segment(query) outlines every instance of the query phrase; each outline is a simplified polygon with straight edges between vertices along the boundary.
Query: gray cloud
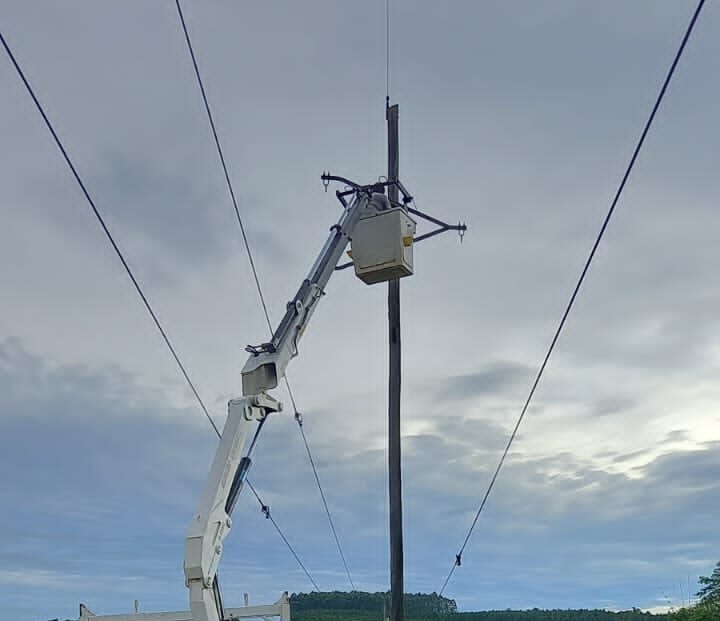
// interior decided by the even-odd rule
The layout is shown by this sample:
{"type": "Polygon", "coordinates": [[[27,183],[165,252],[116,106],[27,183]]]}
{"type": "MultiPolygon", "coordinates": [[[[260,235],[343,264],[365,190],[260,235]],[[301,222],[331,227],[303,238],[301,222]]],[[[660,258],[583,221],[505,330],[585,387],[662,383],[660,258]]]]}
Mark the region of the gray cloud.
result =
{"type": "MultiPolygon", "coordinates": [[[[215,441],[206,429],[195,424],[198,414],[170,408],[158,393],[138,390],[137,379],[108,370],[89,372],[81,368],[52,367],[14,340],[0,347],[0,411],[3,417],[3,469],[18,459],[33,461],[39,468],[18,473],[17,486],[3,491],[3,502],[24,505],[15,524],[14,543],[2,555],[28,569],[28,577],[60,597],[96,598],[109,607],[133,594],[158,609],[181,606],[184,596],[179,570],[185,521],[197,498],[215,441]],[[148,582],[117,582],[113,590],[106,587],[118,575],[148,576],[148,582]],[[32,500],[21,502],[20,490],[35,489],[32,500]],[[74,586],[55,580],[60,570],[74,586]]],[[[668,454],[650,460],[632,476],[605,471],[570,451],[537,459],[518,449],[511,456],[472,541],[454,587],[463,593],[474,578],[488,607],[500,607],[519,582],[543,580],[563,605],[600,605],[605,593],[641,588],[639,597],[654,597],[641,583],[668,580],[668,572],[693,572],[712,551],[720,469],[716,442],[701,450],[668,454]],[[562,599],[562,592],[581,589],[583,597],[562,599]],[[568,562],[577,568],[575,579],[566,572],[568,562]]],[[[413,589],[437,589],[462,532],[468,525],[506,437],[506,429],[495,423],[452,416],[429,420],[426,432],[404,437],[404,457],[408,570],[413,589]]],[[[384,497],[385,455],[382,450],[350,451],[353,443],[328,442],[323,413],[308,412],[305,424],[337,525],[359,584],[380,589],[384,578],[385,501],[384,497]]],[[[293,420],[280,415],[268,425],[259,444],[251,477],[296,548],[327,588],[342,586],[343,576],[293,420]]],[[[247,588],[270,599],[274,594],[265,578],[272,575],[294,590],[306,590],[304,579],[248,494],[237,507],[241,525],[228,541],[224,578],[232,593],[247,588]]],[[[527,591],[514,605],[533,605],[541,601],[540,589],[527,591]]]]}
{"type": "Polygon", "coordinates": [[[508,389],[514,388],[528,384],[532,375],[533,369],[526,365],[505,361],[499,361],[491,364],[485,369],[474,373],[445,378],[442,389],[437,396],[438,399],[449,399],[468,400],[480,398],[495,397],[507,394],[508,389]]]}
{"type": "Polygon", "coordinates": [[[687,439],[687,431],[678,429],[677,429],[668,433],[663,443],[668,444],[678,442],[687,439]]]}
{"type": "Polygon", "coordinates": [[[110,152],[96,163],[96,168],[89,173],[114,219],[121,226],[143,239],[145,244],[158,246],[159,254],[165,255],[175,264],[195,264],[209,260],[218,253],[227,252],[231,238],[225,233],[232,223],[225,209],[223,188],[213,179],[194,178],[193,166],[174,167],[168,163],[136,159],[119,152],[110,152]]]}

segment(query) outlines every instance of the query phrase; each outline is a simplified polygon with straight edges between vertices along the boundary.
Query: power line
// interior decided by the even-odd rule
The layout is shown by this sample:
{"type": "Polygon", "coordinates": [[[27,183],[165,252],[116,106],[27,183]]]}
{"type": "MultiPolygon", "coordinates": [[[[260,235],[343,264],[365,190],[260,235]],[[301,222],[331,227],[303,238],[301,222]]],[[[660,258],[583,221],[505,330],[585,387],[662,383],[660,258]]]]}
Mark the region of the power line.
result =
{"type": "Polygon", "coordinates": [[[301,560],[283,532],[275,521],[270,511],[270,507],[264,503],[255,488],[250,481],[246,479],[248,486],[260,504],[261,510],[265,516],[272,524],[284,542],[307,577],[313,585],[314,589],[319,593],[319,587],[301,560]]]}
{"type": "MultiPolygon", "coordinates": [[[[179,0],[176,0],[176,6],[183,30],[187,46],[204,103],[217,151],[242,237],[244,245],[250,264],[256,287],[271,337],[273,333],[272,324],[260,281],[239,209],[235,194],[204,86],[201,76],[185,19],[179,0]]],[[[284,379],[293,407],[296,420],[298,424],[315,479],[334,539],[350,584],[353,590],[355,589],[346,560],[327,502],[302,424],[290,383],[286,375],[284,379]]]]}
{"type": "Polygon", "coordinates": [[[185,20],[179,0],[176,0],[176,6],[183,30],[187,46],[192,62],[197,81],[199,86],[219,158],[235,213],[259,297],[265,316],[268,328],[272,335],[272,326],[268,310],[262,289],[243,221],[240,215],[238,204],[229,173],[209,103],[199,69],[185,20]]]}
{"type": "MultiPolygon", "coordinates": [[[[60,139],[7,43],[4,37],[0,31],[0,40],[10,59],[42,117],[46,125],[92,210],[134,286],[144,305],[166,344],[197,401],[217,436],[221,435],[171,342],[116,242],[77,171],[60,139]]],[[[248,481],[248,485],[259,502],[263,511],[274,527],[298,563],[317,590],[319,590],[316,583],[271,514],[268,506],[264,504],[252,484],[248,481]]]]}
{"type": "Polygon", "coordinates": [[[304,430],[302,414],[297,409],[293,395],[288,382],[286,380],[286,384],[294,411],[294,416],[299,428],[309,461],[311,465],[315,480],[321,496],[322,501],[328,520],[331,531],[333,536],[352,590],[356,590],[340,542],[328,505],[318,474],[314,459],[304,430]]]}
{"type": "Polygon", "coordinates": [[[536,390],[577,296],[618,202],[661,103],[674,72],[692,32],[705,0],[700,0],[691,19],[650,114],[608,211],[565,310],[524,404],[517,422],[512,432],[495,471],[461,547],[439,593],[442,595],[456,568],[461,564],[462,556],[499,474],[536,390]]]}
{"type": "MultiPolygon", "coordinates": [[[[133,284],[145,307],[161,335],[201,408],[211,425],[216,435],[221,438],[220,433],[167,335],[120,249],[114,239],[69,156],[18,63],[1,32],[0,33],[0,40],[15,68],[34,102],[54,140],[91,208],[133,284]]],[[[309,575],[305,567],[283,533],[275,520],[269,514],[269,507],[267,516],[284,541],[299,564],[316,587],[315,583],[309,575]]],[[[263,507],[266,507],[253,487],[248,480],[248,484],[263,507]]]]}
{"type": "Polygon", "coordinates": [[[150,316],[202,410],[204,414],[212,426],[216,434],[220,437],[220,433],[181,360],[141,287],[88,191],[47,115],[4,37],[0,31],[0,40],[6,52],[44,121],[64,159],[99,223],[104,233],[132,283],[146,310],[150,316]]]}

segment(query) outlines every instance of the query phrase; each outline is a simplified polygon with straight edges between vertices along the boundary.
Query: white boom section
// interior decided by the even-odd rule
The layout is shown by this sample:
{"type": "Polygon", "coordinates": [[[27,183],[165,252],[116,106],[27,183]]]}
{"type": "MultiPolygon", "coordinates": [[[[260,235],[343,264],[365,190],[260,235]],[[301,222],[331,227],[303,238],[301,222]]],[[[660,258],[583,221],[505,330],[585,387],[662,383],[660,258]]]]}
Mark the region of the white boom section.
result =
{"type": "MultiPolygon", "coordinates": [[[[85,606],[81,604],[79,621],[194,621],[191,611],[183,611],[152,613],[144,613],[109,615],[95,615],[85,606]]],[[[274,605],[250,606],[239,608],[230,608],[225,610],[226,615],[231,618],[247,619],[252,618],[260,618],[265,619],[273,617],[279,617],[281,621],[290,621],[290,606],[287,591],[274,605]]]]}
{"type": "Polygon", "coordinates": [[[338,223],[331,228],[331,233],[316,261],[293,299],[288,303],[286,313],[272,337],[272,341],[253,349],[253,353],[242,370],[242,380],[243,394],[247,396],[261,393],[276,387],[285,374],[285,370],[291,358],[297,355],[297,344],[332,274],[350,239],[363,211],[368,208],[385,210],[389,207],[387,198],[382,194],[374,194],[364,191],[356,194],[351,204],[347,207],[338,223]]]}
{"type": "Polygon", "coordinates": [[[253,424],[259,424],[270,412],[281,411],[281,404],[266,394],[229,401],[228,414],[221,438],[201,500],[192,521],[186,538],[184,568],[186,583],[190,591],[190,605],[193,621],[225,621],[220,617],[218,595],[213,586],[224,543],[232,525],[227,505],[235,477],[239,469],[248,432],[253,424]]]}
{"type": "Polygon", "coordinates": [[[228,416],[200,504],[191,524],[186,541],[184,566],[186,582],[190,592],[190,604],[193,621],[224,621],[224,613],[216,577],[225,539],[232,525],[230,513],[250,463],[249,457],[243,457],[244,444],[251,423],[261,421],[270,413],[281,410],[281,404],[266,394],[267,390],[275,388],[284,376],[288,363],[297,353],[298,343],[319,300],[345,249],[360,218],[371,210],[388,210],[389,204],[386,195],[363,189],[357,191],[351,203],[345,209],[339,221],[331,229],[331,233],[309,273],[293,299],[288,303],[286,313],[273,335],[270,343],[248,348],[251,354],[242,371],[243,398],[229,401],[228,416]]]}

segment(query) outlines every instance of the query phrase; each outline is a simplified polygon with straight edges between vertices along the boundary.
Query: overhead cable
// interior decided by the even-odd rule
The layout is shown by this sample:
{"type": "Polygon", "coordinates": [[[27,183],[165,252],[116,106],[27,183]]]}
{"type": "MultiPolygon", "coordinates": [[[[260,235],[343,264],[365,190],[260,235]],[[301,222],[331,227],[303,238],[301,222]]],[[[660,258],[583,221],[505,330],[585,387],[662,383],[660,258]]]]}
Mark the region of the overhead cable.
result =
{"type": "MultiPolygon", "coordinates": [[[[171,342],[127,262],[119,247],[114,239],[63,145],[7,43],[2,33],[0,31],[0,41],[34,102],[80,188],[124,268],[154,323],[164,340],[182,374],[217,436],[221,436],[220,432],[208,411],[171,342]]],[[[317,586],[308,573],[305,567],[281,530],[278,524],[269,514],[269,507],[267,516],[299,564],[316,587],[317,591],[317,586]]],[[[264,505],[256,491],[248,481],[250,487],[258,500],[264,505]]],[[[257,438],[257,433],[251,445],[251,450],[257,438]]]]}
{"type": "Polygon", "coordinates": [[[220,432],[199,394],[186,369],[154,310],[109,229],[105,221],[94,202],[63,144],[55,130],[3,35],[0,31],[0,40],[6,52],[44,121],[64,159],[100,225],[105,235],[131,281],[145,308],[163,339],[196,400],[219,438],[220,432]]]}
{"type": "Polygon", "coordinates": [[[314,587],[315,591],[319,592],[319,587],[306,567],[301,560],[291,544],[272,516],[269,505],[265,504],[250,481],[246,479],[248,486],[259,503],[263,514],[272,524],[294,557],[298,564],[302,569],[307,577],[314,587]]]}
{"type": "Polygon", "coordinates": [[[304,430],[302,414],[297,409],[292,391],[289,384],[286,379],[286,384],[294,411],[294,416],[299,428],[306,451],[322,501],[329,523],[330,528],[343,564],[345,571],[353,591],[356,590],[339,539],[319,477],[313,456],[304,430]]]}
{"type": "MultiPolygon", "coordinates": [[[[179,0],[176,0],[176,6],[197,81],[202,97],[218,155],[241,234],[245,250],[248,258],[258,294],[271,338],[273,333],[272,324],[260,280],[239,208],[216,127],[198,65],[183,12],[179,0]]],[[[335,542],[350,584],[354,591],[354,586],[346,560],[327,502],[302,424],[287,375],[284,378],[294,410],[295,418],[298,424],[314,476],[335,542]]]]}
{"type": "Polygon", "coordinates": [[[176,5],[186,42],[202,97],[218,155],[243,241],[259,297],[264,313],[268,328],[272,334],[272,325],[267,306],[250,246],[243,221],[241,217],[236,197],[214,120],[199,69],[181,6],[179,0],[176,0],[176,5]]]}
{"type": "Polygon", "coordinates": [[[461,565],[463,553],[493,488],[533,397],[582,285],[593,259],[629,177],[673,75],[694,27],[705,0],[700,0],[696,8],[660,90],[649,117],[646,122],[614,197],[577,282],[537,374],[522,408],[520,415],[503,452],[499,462],[459,551],[455,556],[455,560],[439,592],[442,595],[456,568],[461,565]]]}

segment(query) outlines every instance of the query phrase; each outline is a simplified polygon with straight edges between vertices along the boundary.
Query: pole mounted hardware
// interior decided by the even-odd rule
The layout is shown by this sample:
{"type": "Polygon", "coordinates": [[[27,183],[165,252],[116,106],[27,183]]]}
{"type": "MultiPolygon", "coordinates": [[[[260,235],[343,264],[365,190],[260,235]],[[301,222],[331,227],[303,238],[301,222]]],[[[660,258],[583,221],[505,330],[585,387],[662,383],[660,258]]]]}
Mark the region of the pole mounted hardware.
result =
{"type": "MultiPolygon", "coordinates": [[[[360,185],[342,176],[333,175],[328,172],[323,172],[321,178],[326,192],[330,182],[342,183],[347,189],[340,191],[336,191],[336,196],[343,206],[348,207],[345,197],[357,192],[384,193],[387,189],[396,188],[401,196],[401,205],[389,200],[392,205],[402,206],[409,213],[435,225],[437,228],[417,236],[413,236],[412,243],[415,244],[445,232],[452,231],[458,232],[461,243],[468,228],[464,221],[457,224],[450,224],[446,222],[417,209],[414,198],[399,180],[388,180],[382,177],[377,183],[366,185],[360,185]]],[[[349,261],[337,266],[335,270],[343,270],[353,266],[355,261],[349,261]]]]}

